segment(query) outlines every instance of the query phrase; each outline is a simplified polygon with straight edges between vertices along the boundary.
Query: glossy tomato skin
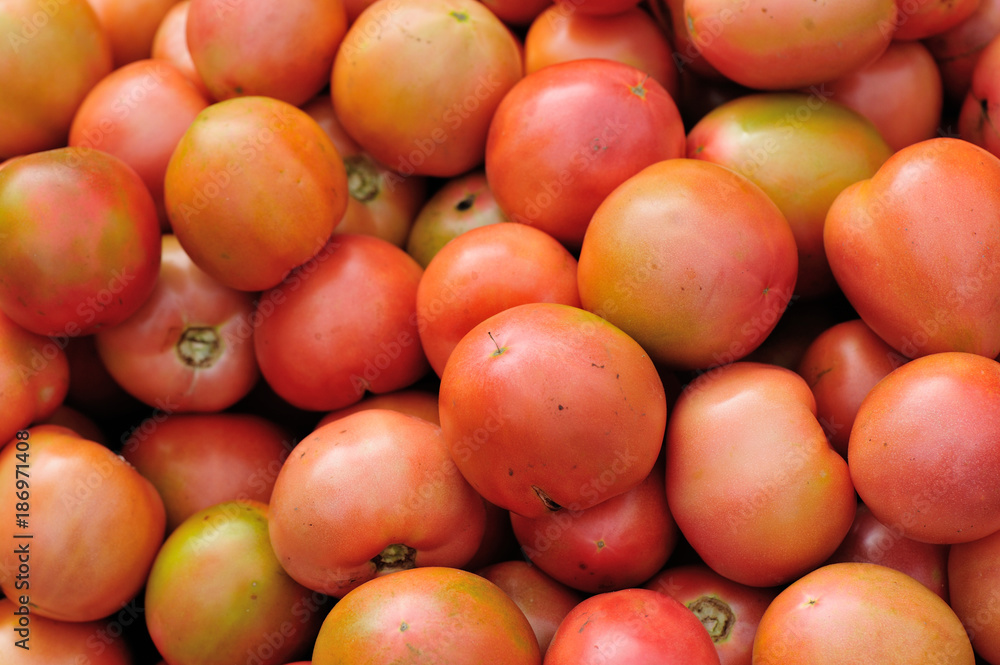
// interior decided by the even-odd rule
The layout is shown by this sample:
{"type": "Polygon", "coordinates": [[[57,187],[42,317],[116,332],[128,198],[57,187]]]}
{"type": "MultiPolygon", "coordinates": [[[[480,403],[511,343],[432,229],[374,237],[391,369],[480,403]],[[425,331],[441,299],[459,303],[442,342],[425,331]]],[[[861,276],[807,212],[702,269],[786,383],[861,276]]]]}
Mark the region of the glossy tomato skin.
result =
{"type": "Polygon", "coordinates": [[[313,665],[363,665],[413,660],[415,650],[425,660],[445,665],[476,665],[487,662],[503,665],[542,665],[539,647],[530,624],[516,604],[497,586],[484,578],[469,572],[447,567],[429,567],[402,571],[367,582],[340,600],[326,617],[315,644],[311,661],[313,665]]]}
{"type": "Polygon", "coordinates": [[[476,551],[485,529],[485,508],[481,499],[456,470],[437,426],[422,419],[390,410],[372,409],[346,416],[318,429],[297,445],[279,473],[271,500],[272,511],[270,537],[274,551],[289,574],[306,587],[340,598],[368,580],[414,567],[465,565],[476,551]]]}
{"type": "Polygon", "coordinates": [[[545,665],[575,665],[591,661],[619,665],[638,663],[657,663],[665,665],[718,665],[720,660],[710,637],[694,614],[672,597],[648,589],[633,588],[594,595],[578,604],[566,617],[558,628],[546,655],[545,665]]]}
{"type": "Polygon", "coordinates": [[[191,0],[180,0],[171,7],[161,20],[154,37],[151,54],[152,58],[169,60],[196,88],[206,99],[211,99],[211,94],[195,66],[188,48],[186,34],[187,19],[190,9],[191,0]]]}
{"type": "Polygon", "coordinates": [[[60,621],[37,615],[30,606],[23,606],[19,603],[22,597],[27,600],[29,596],[21,594],[0,599],[0,628],[8,638],[0,641],[0,657],[6,665],[28,665],[41,662],[51,665],[74,665],[81,662],[90,665],[133,665],[133,658],[125,641],[119,632],[114,638],[109,632],[109,624],[100,621],[78,622],[60,621]]]}
{"type": "Polygon", "coordinates": [[[844,294],[870,328],[901,354],[910,358],[945,351],[964,351],[994,358],[1000,351],[1000,311],[994,306],[1000,291],[1000,249],[982,240],[1000,232],[1000,159],[966,141],[936,137],[896,152],[872,178],[847,187],[832,204],[824,229],[824,243],[832,271],[844,294]],[[961,206],[957,206],[954,191],[962,191],[961,206]]]}
{"type": "Polygon", "coordinates": [[[975,659],[969,639],[956,615],[942,599],[908,575],[884,566],[868,563],[838,563],[821,567],[799,578],[779,594],[762,617],[754,643],[753,660],[754,665],[794,665],[820,662],[838,665],[863,661],[916,665],[930,663],[973,665],[975,659]]]}
{"type": "Polygon", "coordinates": [[[1000,434],[1000,406],[996,397],[1000,389],[1000,362],[970,353],[951,352],[928,355],[903,365],[878,383],[862,402],[850,438],[848,453],[852,477],[860,497],[880,521],[902,531],[904,536],[927,543],[950,544],[975,540],[1000,530],[1000,488],[994,481],[1000,470],[1000,449],[994,444],[1000,434]]]}
{"type": "Polygon", "coordinates": [[[162,238],[160,273],[152,294],[132,316],[118,325],[106,328],[96,334],[97,349],[103,363],[115,380],[131,394],[150,406],[167,409],[172,413],[221,411],[233,405],[250,391],[260,377],[248,322],[254,310],[253,295],[223,285],[196,266],[173,235],[165,234],[162,238]]]}
{"type": "Polygon", "coordinates": [[[582,510],[629,490],[648,477],[662,446],[667,406],[662,383],[651,360],[633,339],[600,317],[574,307],[551,303],[536,303],[514,306],[478,324],[456,346],[441,378],[439,405],[443,435],[459,470],[486,500],[526,517],[539,517],[560,507],[582,510]]]}
{"type": "Polygon", "coordinates": [[[711,636],[722,665],[751,665],[753,641],[761,618],[770,603],[778,593],[778,589],[749,587],[725,578],[703,564],[698,563],[668,567],[644,584],[643,588],[666,594],[676,599],[694,613],[711,636]]]}
{"type": "Polygon", "coordinates": [[[982,539],[952,546],[949,552],[947,566],[951,589],[950,603],[968,633],[976,652],[986,661],[992,663],[1000,661],[1000,564],[1000,533],[995,533],[982,539]]]}
{"type": "Polygon", "coordinates": [[[580,255],[577,278],[584,307],[617,325],[639,342],[659,365],[673,369],[699,369],[735,361],[752,352],[771,331],[792,298],[797,271],[797,252],[793,234],[781,211],[759,187],[732,170],[703,160],[673,159],[653,164],[625,182],[602,202],[588,228],[580,255]]]}
{"type": "Polygon", "coordinates": [[[770,93],[744,96],[715,108],[699,121],[687,136],[687,157],[716,163],[736,171],[758,185],[776,203],[791,227],[798,251],[798,272],[794,289],[802,298],[812,298],[831,293],[836,287],[823,247],[823,227],[827,212],[837,195],[849,184],[871,177],[893,152],[873,125],[858,114],[838,104],[827,103],[829,98],[818,93],[806,94],[770,93]]]}
{"type": "Polygon", "coordinates": [[[153,290],[160,261],[160,230],[152,197],[136,172],[118,158],[100,151],[81,148],[62,148],[17,158],[0,167],[0,234],[7,234],[0,248],[0,308],[19,325],[38,334],[74,337],[93,333],[103,327],[119,323],[136,311],[153,290]]]}
{"type": "Polygon", "coordinates": [[[259,324],[254,333],[254,346],[261,371],[270,386],[284,399],[298,408],[320,411],[334,410],[358,402],[366,392],[383,393],[409,387],[427,373],[429,367],[419,341],[415,304],[418,285],[423,271],[404,251],[381,239],[365,235],[339,234],[315,257],[281,284],[260,296],[257,309],[259,324]],[[303,356],[310,358],[310,363],[301,363],[303,356]]]}
{"type": "Polygon", "coordinates": [[[486,174],[498,203],[512,221],[532,225],[550,234],[573,251],[579,248],[593,213],[612,190],[644,168],[659,161],[684,156],[684,130],[676,104],[661,84],[644,72],[624,63],[592,58],[554,64],[526,76],[504,98],[493,117],[486,146],[486,174]]]}
{"type": "Polygon", "coordinates": [[[166,209],[174,232],[186,252],[201,269],[227,286],[249,292],[275,287],[297,266],[319,253],[343,215],[347,205],[347,180],[343,161],[321,127],[303,111],[281,100],[264,97],[241,97],[211,105],[200,113],[180,140],[168,164],[164,188],[166,209]]]}
{"type": "Polygon", "coordinates": [[[0,118],[4,119],[0,133],[0,163],[9,157],[53,149],[64,146],[74,114],[88,91],[112,70],[113,64],[110,42],[88,0],[67,0],[54,6],[39,0],[6,1],[0,13],[0,27],[10,48],[9,55],[0,62],[0,80],[4,80],[4,93],[0,100],[0,118]]]}
{"type": "Polygon", "coordinates": [[[4,537],[11,543],[15,533],[29,533],[34,537],[27,546],[30,560],[30,589],[17,579],[20,555],[11,547],[0,553],[0,585],[7,597],[17,597],[29,590],[33,614],[66,621],[90,621],[105,617],[118,610],[141,590],[164,536],[165,516],[163,502],[152,485],[119,456],[100,444],[82,439],[69,429],[51,425],[41,425],[20,432],[0,452],[0,466],[5,490],[0,498],[0,514],[4,519],[4,537]],[[16,490],[28,492],[29,511],[18,510],[19,497],[15,493],[16,464],[29,464],[29,487],[16,490]],[[16,512],[30,512],[26,528],[14,530],[16,512]]]}
{"type": "Polygon", "coordinates": [[[377,0],[358,17],[347,33],[335,59],[331,80],[331,93],[337,114],[347,132],[377,160],[406,177],[413,174],[453,177],[478,167],[483,160],[489,123],[502,97],[523,75],[523,63],[519,43],[506,26],[482,4],[473,0],[377,0]]]}
{"type": "Polygon", "coordinates": [[[268,538],[270,512],[267,505],[256,501],[229,501],[210,507],[191,516],[169,536],[157,555],[145,591],[146,625],[155,646],[171,665],[216,665],[252,662],[264,665],[277,665],[305,655],[316,636],[326,605],[325,598],[299,585],[284,572],[271,549],[268,538]]]}
{"type": "Polygon", "coordinates": [[[712,569],[732,580],[752,586],[773,586],[791,581],[817,566],[833,553],[850,528],[857,507],[847,463],[831,448],[816,416],[815,401],[804,380],[789,369],[742,361],[705,373],[689,384],[677,402],[666,432],[667,495],[671,511],[685,538],[712,569]]]}

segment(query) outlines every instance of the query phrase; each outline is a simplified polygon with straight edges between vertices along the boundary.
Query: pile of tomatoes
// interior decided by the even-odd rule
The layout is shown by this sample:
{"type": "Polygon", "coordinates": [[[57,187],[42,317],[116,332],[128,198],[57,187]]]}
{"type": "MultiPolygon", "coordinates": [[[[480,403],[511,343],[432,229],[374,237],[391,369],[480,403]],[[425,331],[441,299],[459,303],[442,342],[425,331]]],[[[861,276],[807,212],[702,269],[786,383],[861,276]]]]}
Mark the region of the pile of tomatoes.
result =
{"type": "Polygon", "coordinates": [[[993,0],[317,0],[0,0],[0,443],[0,662],[108,665],[330,665],[337,663],[788,665],[814,663],[1000,664],[1000,133],[1000,1],[993,0]]]}

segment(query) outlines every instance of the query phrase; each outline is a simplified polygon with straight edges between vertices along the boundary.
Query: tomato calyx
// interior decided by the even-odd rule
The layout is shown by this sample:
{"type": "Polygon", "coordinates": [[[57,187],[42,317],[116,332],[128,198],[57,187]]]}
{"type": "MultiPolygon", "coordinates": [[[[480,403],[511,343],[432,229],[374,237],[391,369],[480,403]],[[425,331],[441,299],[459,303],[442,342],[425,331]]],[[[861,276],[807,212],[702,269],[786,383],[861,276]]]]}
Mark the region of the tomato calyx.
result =
{"type": "Polygon", "coordinates": [[[384,574],[398,571],[411,569],[415,567],[415,562],[416,550],[402,543],[388,545],[382,552],[371,560],[375,566],[377,574],[384,574]]]}
{"type": "Polygon", "coordinates": [[[381,190],[379,172],[373,159],[364,154],[346,156],[343,160],[347,176],[349,193],[351,197],[363,203],[373,200],[378,196],[381,190]]]}
{"type": "Polygon", "coordinates": [[[185,328],[176,345],[178,355],[184,364],[195,369],[204,369],[210,367],[217,361],[221,354],[222,341],[217,330],[213,327],[207,326],[193,326],[185,328]]]}
{"type": "Polygon", "coordinates": [[[554,512],[561,510],[563,507],[550,498],[545,491],[534,485],[532,485],[532,489],[549,511],[554,512]]]}
{"type": "Polygon", "coordinates": [[[735,623],[735,616],[729,604],[714,596],[701,596],[686,605],[698,618],[709,633],[715,643],[722,642],[728,638],[735,623]]]}

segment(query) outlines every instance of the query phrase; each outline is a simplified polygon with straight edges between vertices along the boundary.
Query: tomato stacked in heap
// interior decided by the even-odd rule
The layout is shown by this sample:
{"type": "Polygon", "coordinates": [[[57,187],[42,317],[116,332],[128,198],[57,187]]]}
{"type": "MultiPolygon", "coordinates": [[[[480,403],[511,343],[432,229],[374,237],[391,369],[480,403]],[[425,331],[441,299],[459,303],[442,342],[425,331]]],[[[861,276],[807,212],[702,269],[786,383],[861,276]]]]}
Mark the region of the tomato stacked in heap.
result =
{"type": "Polygon", "coordinates": [[[788,665],[797,663],[1000,664],[1000,80],[1000,0],[255,0],[0,0],[0,608],[0,662],[198,665],[330,665],[343,663],[788,665]]]}

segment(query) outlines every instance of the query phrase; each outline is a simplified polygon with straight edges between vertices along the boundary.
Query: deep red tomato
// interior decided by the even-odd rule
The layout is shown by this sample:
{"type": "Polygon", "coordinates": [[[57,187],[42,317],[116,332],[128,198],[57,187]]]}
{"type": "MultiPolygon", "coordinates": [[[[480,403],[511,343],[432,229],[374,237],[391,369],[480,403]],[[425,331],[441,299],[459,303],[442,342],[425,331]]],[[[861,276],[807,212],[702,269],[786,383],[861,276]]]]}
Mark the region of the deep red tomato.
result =
{"type": "Polygon", "coordinates": [[[134,665],[128,646],[120,634],[116,637],[109,636],[107,623],[98,621],[82,622],[57,621],[35,614],[34,609],[20,604],[21,593],[0,600],[0,629],[5,637],[0,643],[0,658],[5,665],[33,665],[39,663],[50,665],[74,665],[81,662],[90,665],[134,665]]]}
{"type": "Polygon", "coordinates": [[[485,5],[505,23],[516,26],[526,26],[544,10],[552,4],[552,0],[479,0],[485,5]]]}
{"type": "Polygon", "coordinates": [[[211,99],[211,95],[202,78],[195,66],[188,48],[186,34],[187,19],[190,9],[191,0],[181,0],[173,5],[163,18],[154,37],[151,54],[153,58],[169,60],[198,90],[207,99],[211,99]]]}
{"type": "Polygon", "coordinates": [[[951,606],[961,620],[977,653],[986,661],[991,663],[1000,662],[1000,531],[979,540],[951,546],[948,558],[948,576],[950,584],[950,598],[951,606]]]}
{"type": "Polygon", "coordinates": [[[100,22],[110,41],[115,70],[135,61],[151,58],[152,45],[156,31],[163,18],[178,0],[89,0],[100,22]]]}

